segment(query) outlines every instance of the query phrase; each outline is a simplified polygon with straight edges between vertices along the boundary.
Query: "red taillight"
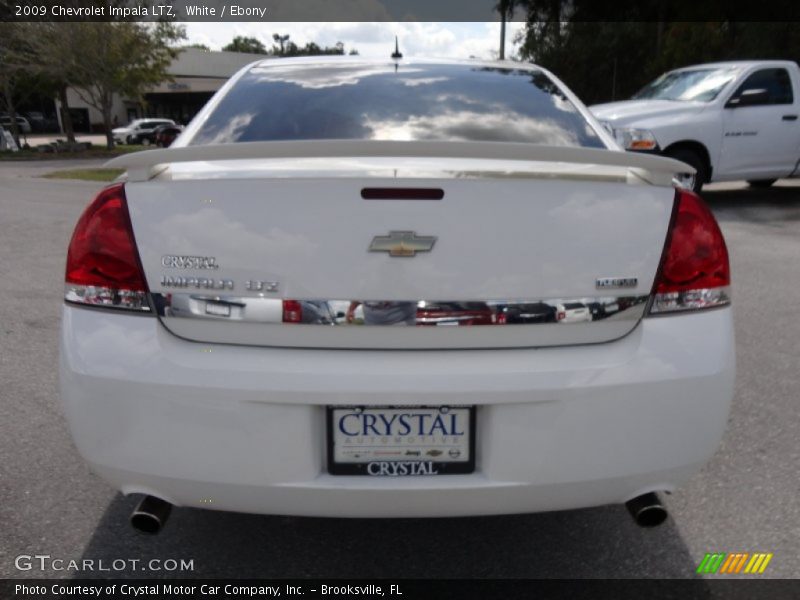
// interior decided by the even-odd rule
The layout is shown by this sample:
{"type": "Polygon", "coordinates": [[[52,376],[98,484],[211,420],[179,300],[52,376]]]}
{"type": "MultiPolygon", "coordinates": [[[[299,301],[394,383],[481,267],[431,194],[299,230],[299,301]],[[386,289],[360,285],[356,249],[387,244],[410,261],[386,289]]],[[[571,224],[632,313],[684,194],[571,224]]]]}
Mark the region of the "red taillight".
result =
{"type": "Polygon", "coordinates": [[[283,322],[288,323],[302,323],[302,307],[301,303],[295,300],[283,300],[283,322]]]}
{"type": "Polygon", "coordinates": [[[730,304],[730,270],[727,248],[716,219],[700,197],[686,190],[678,190],[672,223],[654,288],[655,295],[651,313],[660,313],[713,307],[730,304]]]}
{"type": "Polygon", "coordinates": [[[558,311],[556,315],[556,320],[559,321],[560,321],[566,318],[566,313],[563,311],[558,311]]]}
{"type": "Polygon", "coordinates": [[[91,204],[85,209],[76,226],[68,250],[65,280],[66,286],[66,300],[71,302],[143,311],[151,310],[147,301],[147,287],[137,253],[127,208],[123,184],[116,184],[101,191],[91,204]]]}

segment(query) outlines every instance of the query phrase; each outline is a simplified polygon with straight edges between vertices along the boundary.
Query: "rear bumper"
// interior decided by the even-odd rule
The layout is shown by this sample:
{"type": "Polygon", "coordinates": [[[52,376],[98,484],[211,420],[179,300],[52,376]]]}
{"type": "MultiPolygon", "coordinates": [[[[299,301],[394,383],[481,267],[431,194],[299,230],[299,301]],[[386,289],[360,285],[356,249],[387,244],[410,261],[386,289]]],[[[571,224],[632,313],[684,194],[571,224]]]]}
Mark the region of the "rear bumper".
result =
{"type": "Polygon", "coordinates": [[[673,489],[698,470],[714,452],[724,431],[734,384],[734,348],[731,308],[645,320],[627,337],[607,344],[541,349],[445,351],[360,351],[259,348],[191,343],[172,336],[153,318],[64,306],[61,357],[61,397],[76,445],[95,472],[125,493],[150,493],[178,505],[257,513],[357,517],[449,516],[545,511],[623,502],[646,491],[673,489]],[[476,473],[468,475],[392,478],[332,476],[326,473],[325,406],[339,404],[392,405],[476,404],[476,473]]]}

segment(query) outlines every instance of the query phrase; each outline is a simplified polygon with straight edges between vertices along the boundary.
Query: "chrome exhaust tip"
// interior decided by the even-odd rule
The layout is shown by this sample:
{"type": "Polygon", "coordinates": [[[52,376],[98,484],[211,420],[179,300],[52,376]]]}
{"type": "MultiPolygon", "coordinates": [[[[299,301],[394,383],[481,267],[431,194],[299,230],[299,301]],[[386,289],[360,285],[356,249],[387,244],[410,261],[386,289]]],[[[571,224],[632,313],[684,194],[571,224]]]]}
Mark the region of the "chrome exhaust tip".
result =
{"type": "Polygon", "coordinates": [[[655,527],[662,524],[666,519],[668,515],[667,511],[660,501],[656,493],[652,492],[631,499],[624,504],[638,526],[648,528],[655,527]]]}
{"type": "Polygon", "coordinates": [[[170,514],[172,506],[170,503],[156,497],[150,496],[145,496],[131,514],[130,521],[133,528],[141,532],[151,534],[155,534],[159,533],[165,524],[170,514]]]}

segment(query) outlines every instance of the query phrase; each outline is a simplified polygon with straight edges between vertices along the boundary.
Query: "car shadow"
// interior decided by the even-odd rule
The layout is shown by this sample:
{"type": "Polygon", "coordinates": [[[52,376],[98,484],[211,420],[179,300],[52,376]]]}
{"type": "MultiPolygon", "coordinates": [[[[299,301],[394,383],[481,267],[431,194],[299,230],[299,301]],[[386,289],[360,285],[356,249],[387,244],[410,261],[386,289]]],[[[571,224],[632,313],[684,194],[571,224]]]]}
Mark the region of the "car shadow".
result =
{"type": "Polygon", "coordinates": [[[772,187],[765,189],[750,188],[744,184],[733,187],[726,186],[721,188],[712,185],[702,190],[702,197],[720,220],[743,220],[762,223],[769,225],[783,222],[800,220],[800,186],[793,182],[786,184],[779,183],[772,187]]]}
{"type": "Polygon", "coordinates": [[[79,576],[118,577],[288,578],[627,578],[631,577],[694,578],[696,567],[672,519],[654,529],[637,528],[622,505],[579,510],[512,516],[433,519],[345,519],[260,516],[176,507],[162,532],[154,536],[133,531],[127,519],[140,497],[124,497],[118,493],[108,506],[83,554],[83,559],[101,560],[106,567],[116,560],[141,559],[138,568],[102,573],[81,572],[79,576]],[[193,560],[193,570],[186,572],[153,571],[146,564],[152,559],[193,560]]]}

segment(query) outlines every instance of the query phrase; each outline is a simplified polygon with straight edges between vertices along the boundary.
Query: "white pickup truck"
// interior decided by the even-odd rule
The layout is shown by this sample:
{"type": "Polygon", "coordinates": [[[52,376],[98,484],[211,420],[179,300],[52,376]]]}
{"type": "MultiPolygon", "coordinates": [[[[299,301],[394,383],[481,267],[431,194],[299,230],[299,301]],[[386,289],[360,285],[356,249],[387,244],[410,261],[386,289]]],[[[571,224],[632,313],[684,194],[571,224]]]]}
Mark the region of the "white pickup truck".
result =
{"type": "Polygon", "coordinates": [[[697,191],[707,182],[746,180],[754,187],[768,187],[778,179],[800,175],[800,70],[797,63],[789,61],[734,61],[692,66],[668,72],[647,85],[630,100],[592,106],[590,110],[607,128],[612,130],[619,144],[626,150],[661,154],[683,161],[697,170],[695,175],[687,174],[683,183],[697,191]]]}

